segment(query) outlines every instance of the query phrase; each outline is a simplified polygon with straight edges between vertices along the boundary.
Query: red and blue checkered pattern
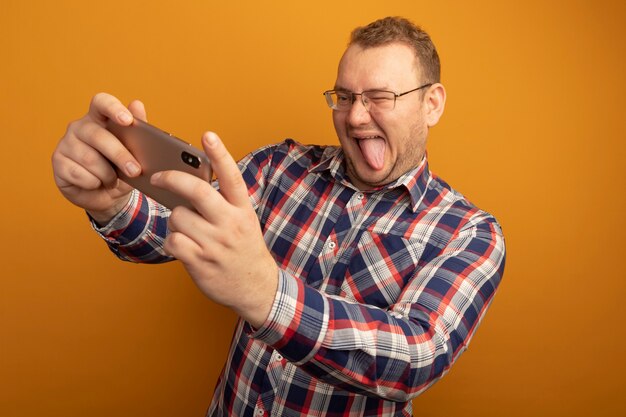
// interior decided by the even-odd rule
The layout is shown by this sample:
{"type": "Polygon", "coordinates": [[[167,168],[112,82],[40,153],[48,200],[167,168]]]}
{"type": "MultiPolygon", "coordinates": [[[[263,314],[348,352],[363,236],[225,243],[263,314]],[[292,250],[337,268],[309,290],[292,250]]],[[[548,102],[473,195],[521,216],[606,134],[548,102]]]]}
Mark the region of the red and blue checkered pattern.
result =
{"type": "MultiPolygon", "coordinates": [[[[208,416],[411,416],[411,400],[443,375],[465,349],[491,301],[503,273],[505,254],[504,240],[499,225],[491,215],[478,209],[431,172],[425,159],[420,166],[381,189],[364,192],[353,187],[344,173],[342,149],[334,147],[304,146],[290,140],[261,149],[239,162],[270,251],[280,268],[278,291],[269,318],[262,328],[254,329],[241,320],[237,327],[227,362],[218,383],[208,416]]],[[[126,209],[104,229],[98,229],[114,252],[123,259],[138,262],[161,262],[169,260],[161,250],[169,212],[136,191],[126,209]]]]}

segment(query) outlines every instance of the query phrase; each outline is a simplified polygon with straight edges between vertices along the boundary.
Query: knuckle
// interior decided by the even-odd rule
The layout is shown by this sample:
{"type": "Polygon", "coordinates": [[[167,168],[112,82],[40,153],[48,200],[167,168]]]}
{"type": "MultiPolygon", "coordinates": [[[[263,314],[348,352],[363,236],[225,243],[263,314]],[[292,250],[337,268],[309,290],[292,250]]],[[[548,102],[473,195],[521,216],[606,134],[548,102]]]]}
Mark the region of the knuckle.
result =
{"type": "Polygon", "coordinates": [[[52,154],[50,160],[54,170],[62,164],[62,161],[60,153],[61,152],[58,146],[57,147],[52,154]]]}
{"type": "Polygon", "coordinates": [[[208,190],[208,183],[198,182],[193,185],[192,190],[192,194],[194,198],[200,202],[204,203],[210,201],[210,194],[208,190]]]}
{"type": "Polygon", "coordinates": [[[55,176],[63,177],[67,171],[69,171],[68,167],[72,166],[67,158],[57,152],[54,152],[51,158],[51,162],[53,170],[55,176]]]}
{"type": "Polygon", "coordinates": [[[92,97],[90,105],[93,106],[97,106],[102,103],[108,100],[110,96],[110,95],[104,92],[98,92],[92,97]]]}
{"type": "Polygon", "coordinates": [[[77,121],[73,127],[72,133],[80,140],[84,142],[90,142],[90,139],[95,136],[96,131],[97,133],[96,124],[82,121],[77,121]]]}
{"type": "Polygon", "coordinates": [[[177,258],[190,256],[182,249],[184,248],[186,239],[184,235],[181,233],[175,231],[168,234],[164,242],[163,247],[164,251],[171,256],[177,258]]]}
{"type": "Polygon", "coordinates": [[[89,148],[85,148],[77,157],[77,162],[81,165],[85,167],[91,167],[97,164],[100,159],[99,155],[94,152],[89,148]]]}
{"type": "Polygon", "coordinates": [[[98,92],[100,93],[95,94],[92,98],[89,105],[89,113],[93,115],[94,111],[99,111],[105,101],[106,94],[102,92],[98,92]]]}
{"type": "Polygon", "coordinates": [[[79,166],[73,165],[67,169],[69,181],[68,182],[76,186],[85,190],[94,190],[99,188],[103,184],[97,177],[90,175],[85,175],[84,169],[83,171],[79,166]]]}
{"type": "Polygon", "coordinates": [[[80,124],[80,120],[73,120],[67,124],[66,131],[66,135],[75,131],[78,130],[80,124]]]}
{"type": "Polygon", "coordinates": [[[178,223],[178,221],[184,210],[182,206],[178,206],[173,209],[172,210],[169,217],[169,221],[168,225],[171,230],[175,230],[178,223]]]}
{"type": "Polygon", "coordinates": [[[81,179],[81,171],[79,167],[75,165],[74,165],[67,168],[67,176],[75,182],[81,179]]]}
{"type": "Polygon", "coordinates": [[[125,108],[121,102],[115,97],[110,94],[104,92],[100,92],[95,94],[92,98],[89,109],[89,113],[94,119],[102,122],[107,118],[111,118],[116,113],[123,110],[125,108]]]}
{"type": "Polygon", "coordinates": [[[170,248],[175,245],[175,244],[180,238],[180,233],[178,232],[174,229],[170,229],[170,231],[167,236],[165,242],[170,248]]]}
{"type": "Polygon", "coordinates": [[[176,233],[170,233],[165,239],[164,241],[163,248],[165,252],[166,253],[173,256],[175,255],[173,255],[175,244],[172,243],[172,240],[175,239],[176,233]]]}
{"type": "Polygon", "coordinates": [[[96,101],[101,98],[106,96],[107,94],[101,91],[95,94],[94,95],[92,99],[94,101],[96,101]]]}

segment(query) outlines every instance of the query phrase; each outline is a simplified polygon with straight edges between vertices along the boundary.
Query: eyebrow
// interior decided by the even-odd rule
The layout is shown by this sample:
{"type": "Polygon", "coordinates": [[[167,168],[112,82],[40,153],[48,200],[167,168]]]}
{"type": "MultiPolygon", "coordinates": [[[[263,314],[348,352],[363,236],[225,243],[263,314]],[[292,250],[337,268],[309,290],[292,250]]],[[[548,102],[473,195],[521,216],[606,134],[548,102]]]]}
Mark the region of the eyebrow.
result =
{"type": "MultiPolygon", "coordinates": [[[[394,90],[393,90],[388,87],[381,87],[377,88],[368,88],[362,91],[383,91],[394,92],[394,90]]],[[[337,85],[336,84],[333,88],[334,92],[335,91],[354,92],[353,91],[347,88],[337,85]]]]}

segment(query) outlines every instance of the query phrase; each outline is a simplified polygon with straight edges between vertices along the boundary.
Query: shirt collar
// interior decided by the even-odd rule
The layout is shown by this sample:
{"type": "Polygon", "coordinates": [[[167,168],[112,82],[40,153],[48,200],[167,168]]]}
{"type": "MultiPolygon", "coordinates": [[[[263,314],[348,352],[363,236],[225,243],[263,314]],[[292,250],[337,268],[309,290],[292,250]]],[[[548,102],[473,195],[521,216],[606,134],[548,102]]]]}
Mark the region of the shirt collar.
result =
{"type": "MultiPolygon", "coordinates": [[[[425,193],[432,178],[427,161],[426,153],[422,160],[418,166],[404,174],[396,180],[371,192],[384,192],[400,188],[404,188],[409,195],[411,203],[411,211],[416,212],[424,197],[425,193]]],[[[345,157],[341,148],[329,146],[325,149],[319,162],[310,168],[308,172],[319,173],[326,171],[336,180],[341,182],[350,183],[346,175],[343,162],[345,157]]]]}

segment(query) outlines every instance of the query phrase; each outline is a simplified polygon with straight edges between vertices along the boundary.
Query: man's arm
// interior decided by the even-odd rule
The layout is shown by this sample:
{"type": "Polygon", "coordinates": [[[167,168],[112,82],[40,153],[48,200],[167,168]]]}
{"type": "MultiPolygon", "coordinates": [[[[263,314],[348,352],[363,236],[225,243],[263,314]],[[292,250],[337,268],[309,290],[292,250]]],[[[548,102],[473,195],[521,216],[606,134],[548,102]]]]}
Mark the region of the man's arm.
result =
{"type": "Polygon", "coordinates": [[[105,241],[112,252],[122,260],[140,263],[161,263],[171,261],[173,257],[165,253],[163,246],[164,240],[167,233],[167,222],[170,214],[170,210],[143,194],[137,190],[133,190],[127,203],[107,224],[101,226],[91,218],[93,228],[105,241]]]}
{"type": "Polygon", "coordinates": [[[281,271],[277,298],[267,322],[251,335],[279,350],[282,355],[322,381],[349,391],[377,396],[394,401],[407,401],[422,392],[443,375],[465,349],[491,301],[502,275],[505,255],[504,241],[499,227],[492,218],[483,218],[470,223],[455,236],[436,258],[417,270],[395,304],[385,310],[324,294],[281,271]]]}

